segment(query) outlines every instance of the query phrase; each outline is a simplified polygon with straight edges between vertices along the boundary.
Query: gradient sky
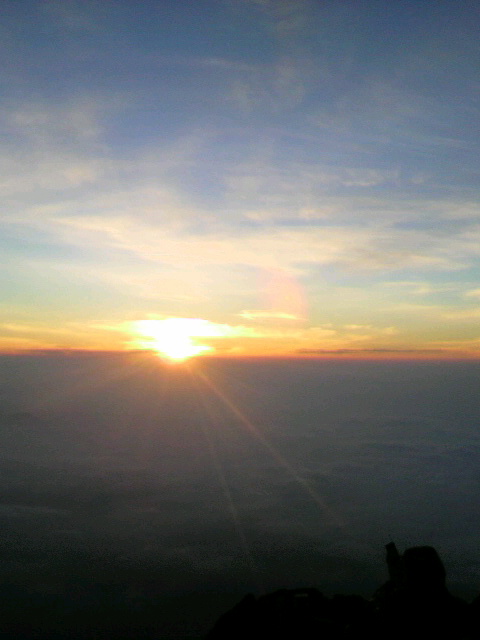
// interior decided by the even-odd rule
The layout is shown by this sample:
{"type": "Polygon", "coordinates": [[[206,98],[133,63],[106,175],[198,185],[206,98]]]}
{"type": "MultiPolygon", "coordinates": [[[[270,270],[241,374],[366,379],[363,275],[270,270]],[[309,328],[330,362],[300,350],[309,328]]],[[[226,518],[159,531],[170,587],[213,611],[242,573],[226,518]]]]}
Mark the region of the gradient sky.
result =
{"type": "Polygon", "coordinates": [[[0,12],[2,150],[0,180],[1,198],[0,349],[64,348],[121,349],[134,346],[133,331],[139,321],[176,317],[201,319],[216,353],[288,353],[329,351],[480,353],[480,258],[479,187],[480,10],[478,2],[258,0],[56,1],[3,0],[0,12]]]}

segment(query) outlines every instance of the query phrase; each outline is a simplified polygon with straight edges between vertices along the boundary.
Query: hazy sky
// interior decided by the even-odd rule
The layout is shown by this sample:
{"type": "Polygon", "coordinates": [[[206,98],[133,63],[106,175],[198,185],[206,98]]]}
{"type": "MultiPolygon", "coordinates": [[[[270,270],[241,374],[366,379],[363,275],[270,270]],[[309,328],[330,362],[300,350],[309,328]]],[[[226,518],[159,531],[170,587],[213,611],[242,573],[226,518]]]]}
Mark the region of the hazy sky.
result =
{"type": "Polygon", "coordinates": [[[0,348],[5,349],[58,347],[123,349],[132,345],[133,322],[155,319],[200,318],[206,343],[221,353],[289,353],[304,350],[460,350],[478,354],[480,349],[479,106],[480,91],[479,6],[477,2],[259,0],[55,1],[2,0],[0,26],[2,62],[0,188],[2,207],[0,348]]]}

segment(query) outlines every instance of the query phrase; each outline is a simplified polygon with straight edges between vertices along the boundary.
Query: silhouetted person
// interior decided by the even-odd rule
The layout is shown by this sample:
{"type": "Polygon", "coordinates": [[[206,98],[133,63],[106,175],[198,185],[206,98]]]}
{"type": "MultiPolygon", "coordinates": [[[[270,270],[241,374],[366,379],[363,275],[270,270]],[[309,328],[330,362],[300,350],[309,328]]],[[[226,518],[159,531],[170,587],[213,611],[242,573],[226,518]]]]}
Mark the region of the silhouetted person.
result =
{"type": "Polygon", "coordinates": [[[402,556],[397,553],[394,543],[390,543],[387,547],[387,561],[390,579],[375,595],[375,599],[379,616],[379,637],[402,639],[448,638],[459,640],[467,637],[467,604],[453,597],[448,591],[445,584],[446,573],[442,562],[435,549],[429,546],[415,547],[406,550],[402,556]]]}
{"type": "Polygon", "coordinates": [[[399,587],[404,581],[404,575],[402,558],[398,551],[394,542],[391,542],[386,545],[386,559],[390,581],[393,584],[399,587]]]}
{"type": "Polygon", "coordinates": [[[420,595],[428,595],[435,597],[447,593],[445,584],[446,572],[442,562],[435,549],[429,546],[408,548],[403,555],[403,562],[405,582],[406,587],[420,595]]]}

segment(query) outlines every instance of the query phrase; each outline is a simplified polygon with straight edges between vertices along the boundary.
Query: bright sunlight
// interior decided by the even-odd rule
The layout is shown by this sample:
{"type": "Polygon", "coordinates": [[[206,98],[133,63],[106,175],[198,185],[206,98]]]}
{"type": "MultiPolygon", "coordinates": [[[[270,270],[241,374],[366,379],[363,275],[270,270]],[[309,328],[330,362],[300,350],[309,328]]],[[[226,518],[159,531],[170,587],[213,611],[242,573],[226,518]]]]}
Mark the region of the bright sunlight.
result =
{"type": "Polygon", "coordinates": [[[159,355],[171,361],[180,362],[203,353],[214,351],[212,346],[198,343],[198,339],[230,336],[231,328],[226,325],[221,325],[197,318],[166,318],[164,319],[155,319],[141,320],[134,323],[134,331],[140,338],[134,341],[137,347],[155,350],[159,355]]]}

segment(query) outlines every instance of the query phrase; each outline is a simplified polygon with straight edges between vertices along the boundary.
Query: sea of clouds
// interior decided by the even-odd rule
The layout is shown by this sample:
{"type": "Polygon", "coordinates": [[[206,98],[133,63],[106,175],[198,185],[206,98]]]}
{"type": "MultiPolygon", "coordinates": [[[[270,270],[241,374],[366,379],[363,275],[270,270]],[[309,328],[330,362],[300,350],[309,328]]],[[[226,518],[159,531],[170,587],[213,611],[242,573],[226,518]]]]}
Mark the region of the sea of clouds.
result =
{"type": "Polygon", "coordinates": [[[148,354],[122,354],[1,356],[0,361],[0,466],[1,576],[6,606],[36,598],[40,606],[52,597],[60,611],[118,606],[163,621],[167,633],[196,637],[223,611],[249,591],[259,593],[285,587],[315,586],[328,593],[353,591],[367,596],[386,579],[383,546],[393,538],[400,549],[417,544],[433,544],[444,558],[450,590],[469,599],[480,591],[480,558],[478,554],[479,511],[476,505],[480,472],[479,402],[480,365],[475,362],[366,362],[332,359],[200,359],[181,365],[169,365],[148,354]]]}

